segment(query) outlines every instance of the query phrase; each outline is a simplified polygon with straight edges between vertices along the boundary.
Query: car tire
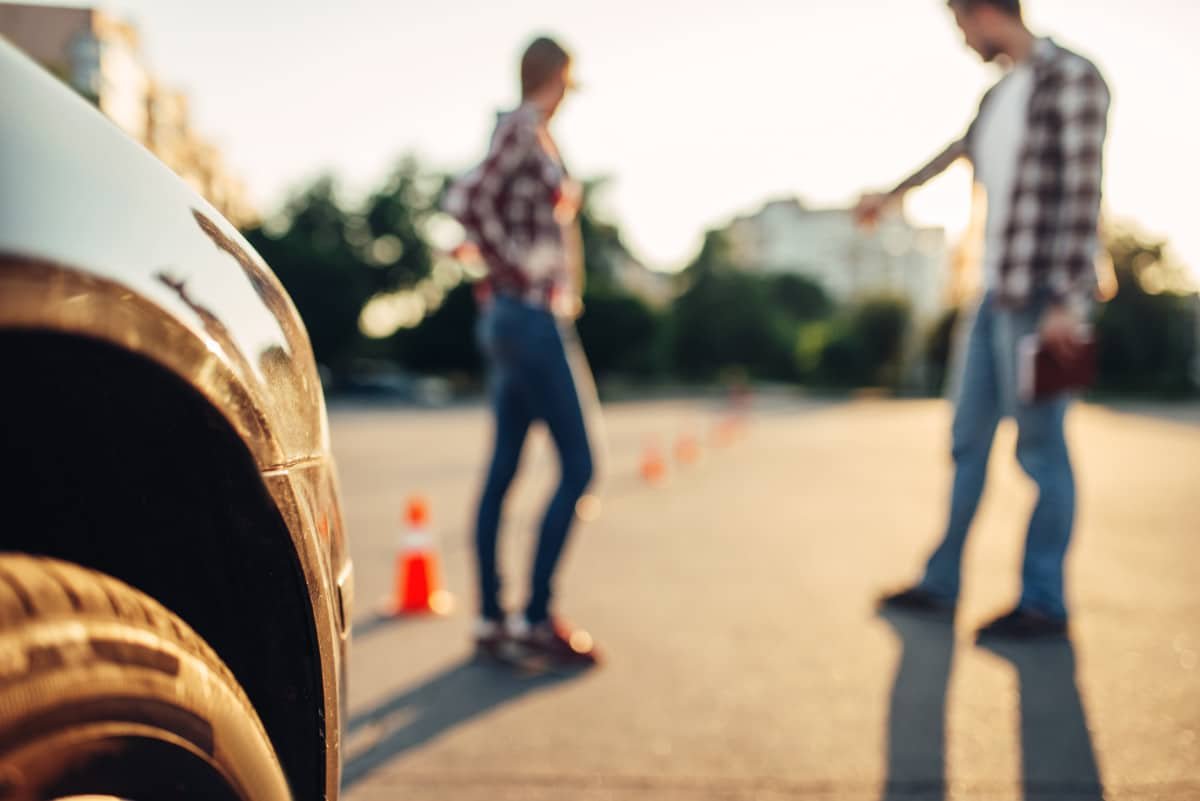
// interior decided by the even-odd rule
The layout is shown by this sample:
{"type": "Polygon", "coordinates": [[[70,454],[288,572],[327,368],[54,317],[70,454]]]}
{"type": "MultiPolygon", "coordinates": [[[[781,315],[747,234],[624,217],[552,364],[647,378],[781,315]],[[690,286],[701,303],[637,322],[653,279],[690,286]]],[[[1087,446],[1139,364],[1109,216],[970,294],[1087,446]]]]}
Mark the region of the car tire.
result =
{"type": "Polygon", "coordinates": [[[16,554],[0,554],[0,800],[22,801],[100,794],[144,801],[159,799],[227,799],[239,801],[285,801],[291,797],[282,769],[258,716],[233,676],[208,645],[179,618],[146,595],[109,576],[62,561],[16,554]]]}

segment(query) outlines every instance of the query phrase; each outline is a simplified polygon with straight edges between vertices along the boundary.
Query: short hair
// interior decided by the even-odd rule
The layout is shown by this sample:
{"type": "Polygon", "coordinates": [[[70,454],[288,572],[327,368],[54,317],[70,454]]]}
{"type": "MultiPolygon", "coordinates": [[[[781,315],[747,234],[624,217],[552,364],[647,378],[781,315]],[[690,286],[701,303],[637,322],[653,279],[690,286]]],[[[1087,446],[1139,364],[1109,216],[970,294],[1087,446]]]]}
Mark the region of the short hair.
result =
{"type": "Polygon", "coordinates": [[[967,11],[971,11],[980,6],[990,6],[1016,19],[1022,19],[1021,0],[948,0],[948,4],[953,7],[957,7],[967,11]]]}
{"type": "Polygon", "coordinates": [[[539,90],[560,73],[571,61],[570,56],[564,48],[550,37],[537,37],[526,49],[521,60],[520,72],[522,96],[527,97],[539,90]]]}

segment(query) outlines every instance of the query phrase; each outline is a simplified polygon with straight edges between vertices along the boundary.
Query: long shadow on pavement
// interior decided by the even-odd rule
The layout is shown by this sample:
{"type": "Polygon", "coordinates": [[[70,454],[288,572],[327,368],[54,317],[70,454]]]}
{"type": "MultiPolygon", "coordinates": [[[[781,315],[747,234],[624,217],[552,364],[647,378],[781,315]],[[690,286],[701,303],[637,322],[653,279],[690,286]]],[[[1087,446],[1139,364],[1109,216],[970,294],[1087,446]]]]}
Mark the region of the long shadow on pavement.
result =
{"type": "Polygon", "coordinates": [[[883,609],[879,616],[893,627],[900,639],[902,651],[890,699],[887,750],[887,774],[882,801],[939,801],[946,797],[945,734],[946,698],[954,650],[954,633],[951,625],[883,609]]]}
{"type": "Polygon", "coordinates": [[[985,642],[982,647],[1011,662],[1017,670],[1020,695],[1020,725],[1023,791],[1025,799],[1068,799],[1072,801],[1103,801],[1104,791],[1076,679],[1076,661],[1073,645],[1066,639],[1032,643],[985,642]]]}
{"type": "MultiPolygon", "coordinates": [[[[1024,801],[1102,801],[1104,792],[1075,676],[1076,663],[1073,646],[1067,639],[1033,643],[985,642],[981,646],[1015,665],[1019,686],[1022,787],[1024,801]]],[[[953,628],[948,624],[883,610],[879,616],[893,627],[901,641],[902,651],[891,695],[888,730],[887,777],[881,801],[941,801],[947,797],[945,750],[946,698],[955,647],[953,628]]]]}
{"type": "Polygon", "coordinates": [[[348,758],[343,771],[343,788],[348,789],[403,753],[427,743],[445,732],[525,695],[563,683],[581,674],[575,673],[522,673],[468,658],[419,685],[385,700],[373,708],[351,718],[347,725],[347,739],[359,732],[378,726],[382,733],[371,744],[348,758]],[[394,728],[389,727],[389,720],[398,722],[394,728]]]}

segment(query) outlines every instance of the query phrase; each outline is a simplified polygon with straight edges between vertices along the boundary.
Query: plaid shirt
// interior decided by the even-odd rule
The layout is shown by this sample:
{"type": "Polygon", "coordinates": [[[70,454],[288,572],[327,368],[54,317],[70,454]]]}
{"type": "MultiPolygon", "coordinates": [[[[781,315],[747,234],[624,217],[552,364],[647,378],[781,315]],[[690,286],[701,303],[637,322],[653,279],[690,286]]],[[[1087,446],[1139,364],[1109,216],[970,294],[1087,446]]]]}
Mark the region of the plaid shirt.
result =
{"type": "Polygon", "coordinates": [[[528,103],[499,116],[487,157],[479,166],[453,184],[448,192],[444,206],[465,228],[470,239],[478,246],[488,268],[488,276],[479,288],[482,298],[494,294],[510,296],[540,307],[551,308],[569,281],[570,256],[562,222],[555,217],[567,175],[561,163],[539,142],[540,112],[528,103]]]}
{"type": "MultiPolygon", "coordinates": [[[[1028,110],[1026,141],[1023,146],[1004,235],[1004,252],[999,260],[1001,298],[1011,305],[1022,306],[1036,295],[1077,307],[1086,304],[1096,287],[1095,263],[1101,195],[1103,151],[1111,93],[1099,71],[1092,62],[1046,39],[1038,42],[1031,59],[1034,75],[1034,87],[1028,110]]],[[[960,157],[976,160],[975,136],[981,113],[963,136],[892,191],[898,193],[914,188],[937,176],[960,157]]],[[[995,86],[981,100],[980,113],[992,97],[995,86]]]]}

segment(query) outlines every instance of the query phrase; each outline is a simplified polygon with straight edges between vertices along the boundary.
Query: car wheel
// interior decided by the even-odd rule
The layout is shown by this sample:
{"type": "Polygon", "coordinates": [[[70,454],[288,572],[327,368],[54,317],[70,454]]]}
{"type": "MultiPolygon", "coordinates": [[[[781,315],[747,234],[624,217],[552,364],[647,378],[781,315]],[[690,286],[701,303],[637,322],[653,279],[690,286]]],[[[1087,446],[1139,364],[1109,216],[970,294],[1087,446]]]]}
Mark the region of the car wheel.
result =
{"type": "Polygon", "coordinates": [[[87,795],[105,795],[141,801],[160,799],[235,799],[239,801],[284,801],[290,798],[288,785],[269,740],[251,704],[230,672],[206,643],[179,618],[146,595],[106,575],[59,560],[4,553],[0,557],[0,800],[29,801],[87,795]]]}

